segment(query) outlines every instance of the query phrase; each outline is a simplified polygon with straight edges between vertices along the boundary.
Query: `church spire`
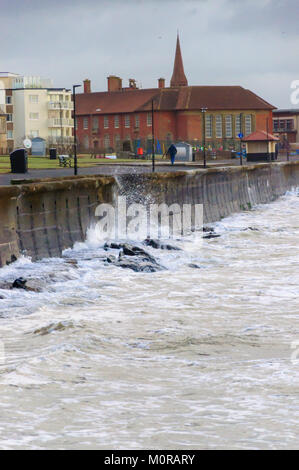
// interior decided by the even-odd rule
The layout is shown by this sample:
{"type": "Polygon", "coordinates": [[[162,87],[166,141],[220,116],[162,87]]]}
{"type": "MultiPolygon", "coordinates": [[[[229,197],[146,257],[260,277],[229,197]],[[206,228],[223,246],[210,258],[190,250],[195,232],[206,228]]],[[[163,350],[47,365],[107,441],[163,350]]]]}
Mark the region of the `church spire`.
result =
{"type": "Polygon", "coordinates": [[[180,45],[179,34],[177,34],[177,41],[175,57],[173,73],[170,84],[171,87],[186,86],[188,86],[188,82],[184,72],[184,69],[182,57],[180,45]]]}

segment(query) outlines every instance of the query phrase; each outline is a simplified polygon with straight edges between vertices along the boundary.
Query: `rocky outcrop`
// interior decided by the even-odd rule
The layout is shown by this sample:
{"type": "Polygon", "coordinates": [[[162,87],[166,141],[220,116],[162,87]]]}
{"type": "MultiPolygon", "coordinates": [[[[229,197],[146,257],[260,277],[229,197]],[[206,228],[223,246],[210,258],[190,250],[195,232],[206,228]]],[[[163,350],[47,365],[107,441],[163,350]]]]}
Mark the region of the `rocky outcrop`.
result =
{"type": "Polygon", "coordinates": [[[111,249],[120,250],[118,256],[111,254],[106,257],[106,262],[115,266],[125,269],[130,269],[136,272],[155,272],[160,271],[166,269],[160,265],[154,257],[142,248],[138,246],[131,245],[127,243],[123,243],[118,244],[114,243],[106,243],[104,248],[107,250],[111,249]]]}

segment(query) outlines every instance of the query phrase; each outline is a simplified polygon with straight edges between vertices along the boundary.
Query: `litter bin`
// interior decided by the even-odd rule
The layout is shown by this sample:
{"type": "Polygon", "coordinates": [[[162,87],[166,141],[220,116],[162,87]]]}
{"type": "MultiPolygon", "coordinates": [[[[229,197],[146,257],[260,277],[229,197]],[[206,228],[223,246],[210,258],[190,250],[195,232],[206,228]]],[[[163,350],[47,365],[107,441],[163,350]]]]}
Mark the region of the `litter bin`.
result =
{"type": "Polygon", "coordinates": [[[55,148],[51,148],[49,149],[50,155],[50,160],[54,160],[55,159],[56,161],[57,157],[57,149],[55,148]]]}
{"type": "Polygon", "coordinates": [[[22,148],[23,149],[18,149],[14,151],[10,154],[11,168],[11,172],[14,173],[27,173],[28,169],[28,157],[27,150],[22,148]]]}
{"type": "Polygon", "coordinates": [[[235,150],[231,150],[231,158],[234,159],[237,157],[237,152],[235,150]]]}

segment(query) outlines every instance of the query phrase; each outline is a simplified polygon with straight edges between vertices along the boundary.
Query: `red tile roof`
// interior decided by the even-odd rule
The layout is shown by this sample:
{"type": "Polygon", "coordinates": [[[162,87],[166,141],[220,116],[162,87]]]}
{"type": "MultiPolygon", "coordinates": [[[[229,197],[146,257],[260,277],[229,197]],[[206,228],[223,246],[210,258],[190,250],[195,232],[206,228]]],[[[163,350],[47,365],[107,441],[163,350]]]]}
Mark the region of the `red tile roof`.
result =
{"type": "Polygon", "coordinates": [[[267,131],[261,131],[259,130],[254,132],[248,136],[242,139],[242,141],[246,142],[249,141],[279,141],[280,139],[274,136],[270,133],[265,132],[267,131]]]}
{"type": "Polygon", "coordinates": [[[203,107],[213,110],[272,110],[276,108],[252,92],[239,86],[183,86],[178,87],[147,89],[133,89],[111,92],[85,93],[76,95],[76,111],[77,115],[99,114],[108,114],[129,113],[141,111],[150,111],[152,99],[154,99],[155,105],[155,110],[167,111],[190,110],[199,110],[203,107]]]}

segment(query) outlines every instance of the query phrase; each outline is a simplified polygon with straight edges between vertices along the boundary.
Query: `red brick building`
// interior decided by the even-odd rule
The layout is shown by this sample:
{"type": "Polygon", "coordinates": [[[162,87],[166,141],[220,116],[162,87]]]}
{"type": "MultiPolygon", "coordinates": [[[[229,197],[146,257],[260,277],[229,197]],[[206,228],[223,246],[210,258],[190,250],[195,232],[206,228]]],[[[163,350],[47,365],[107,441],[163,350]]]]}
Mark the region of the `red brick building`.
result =
{"type": "Polygon", "coordinates": [[[252,92],[239,86],[189,86],[184,70],[179,38],[178,36],[177,41],[173,73],[170,83],[170,87],[165,87],[165,79],[159,78],[157,88],[147,89],[138,89],[135,80],[129,79],[129,87],[123,87],[121,78],[114,76],[108,76],[108,91],[92,93],[90,81],[84,80],[84,93],[76,95],[77,136],[80,149],[87,150],[101,148],[123,150],[134,149],[138,144],[146,148],[150,148],[152,136],[152,105],[154,109],[154,133],[163,148],[163,144],[167,145],[173,141],[186,141],[196,145],[201,145],[203,140],[203,129],[205,128],[206,143],[212,148],[233,148],[239,141],[237,137],[241,129],[245,136],[250,134],[254,131],[272,129],[272,112],[274,107],[252,92]]]}
{"type": "Polygon", "coordinates": [[[299,140],[299,109],[276,109],[273,114],[273,132],[280,140],[283,145],[286,141],[290,144],[296,144],[299,140]]]}

